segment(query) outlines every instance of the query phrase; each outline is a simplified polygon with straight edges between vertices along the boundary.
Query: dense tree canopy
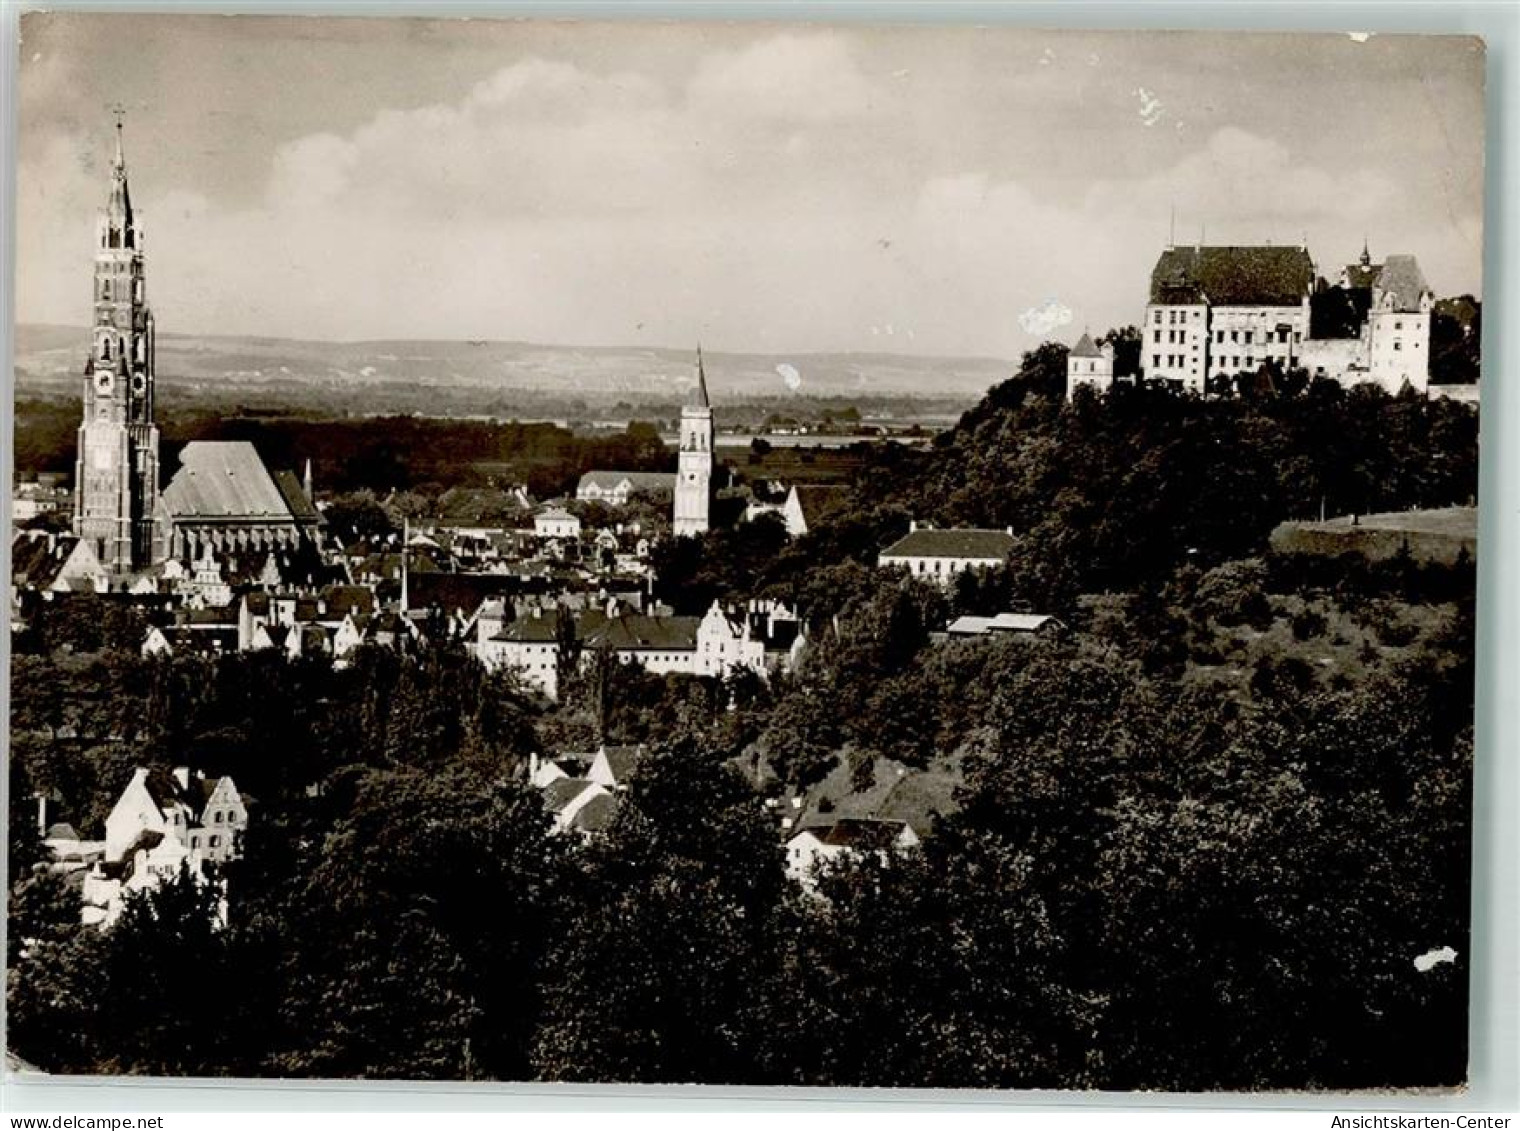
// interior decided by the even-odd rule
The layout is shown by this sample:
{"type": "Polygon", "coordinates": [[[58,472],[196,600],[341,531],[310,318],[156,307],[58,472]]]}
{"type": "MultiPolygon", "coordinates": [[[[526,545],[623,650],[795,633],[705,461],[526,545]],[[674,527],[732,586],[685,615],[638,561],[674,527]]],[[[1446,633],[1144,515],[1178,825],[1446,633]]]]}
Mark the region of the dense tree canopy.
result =
{"type": "MultiPolygon", "coordinates": [[[[13,656],[9,1020],[17,1053],[61,1072],[1075,1088],[1336,1088],[1458,1083],[1465,1069],[1474,626],[1473,564],[1274,554],[1266,537],[1284,518],[1468,502],[1476,492],[1476,415],[1465,406],[1334,386],[1208,402],[1140,388],[1064,403],[1064,349],[1046,345],[924,453],[884,446],[836,513],[794,542],[770,519],[664,545],[655,593],[689,614],[718,601],[770,595],[794,603],[808,627],[802,663],[769,682],[652,674],[591,647],[562,666],[560,702],[548,705],[447,642],[403,653],[367,648],[345,667],[266,654],[142,659],[135,613],[89,597],[45,610],[31,650],[13,656]],[[251,800],[245,858],[227,866],[228,923],[212,928],[206,890],[186,876],[138,899],[108,931],[77,928],[77,893],[41,863],[29,807],[40,792],[91,837],[136,764],[230,773],[251,800]],[[786,880],[778,809],[841,783],[860,796],[890,780],[954,779],[917,814],[923,844],[845,858],[807,890],[786,880]],[[540,794],[526,780],[530,754],[647,744],[608,829],[589,839],[551,833],[540,794]],[[912,519],[1013,529],[1016,545],[1004,566],[943,589],[874,565],[912,519]],[[1043,635],[944,638],[951,615],[1014,609],[1057,614],[1043,635]],[[1425,968],[1413,960],[1447,946],[1460,957],[1425,968]]],[[[344,514],[354,529],[381,518],[360,498],[344,514]]]]}

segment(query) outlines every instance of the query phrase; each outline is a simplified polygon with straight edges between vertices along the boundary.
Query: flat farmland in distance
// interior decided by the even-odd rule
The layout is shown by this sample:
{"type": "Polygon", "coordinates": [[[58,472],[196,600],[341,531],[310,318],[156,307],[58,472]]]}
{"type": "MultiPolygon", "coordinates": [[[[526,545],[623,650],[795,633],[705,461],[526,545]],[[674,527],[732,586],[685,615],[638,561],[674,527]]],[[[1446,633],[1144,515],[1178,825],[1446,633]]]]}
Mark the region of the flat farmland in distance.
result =
{"type": "Polygon", "coordinates": [[[1270,541],[1273,549],[1282,553],[1303,553],[1332,556],[1355,551],[1374,561],[1394,557],[1406,544],[1413,559],[1423,562],[1453,562],[1463,550],[1474,560],[1477,552],[1477,507],[1449,507],[1444,508],[1341,517],[1320,522],[1286,521],[1273,530],[1270,541]]]}

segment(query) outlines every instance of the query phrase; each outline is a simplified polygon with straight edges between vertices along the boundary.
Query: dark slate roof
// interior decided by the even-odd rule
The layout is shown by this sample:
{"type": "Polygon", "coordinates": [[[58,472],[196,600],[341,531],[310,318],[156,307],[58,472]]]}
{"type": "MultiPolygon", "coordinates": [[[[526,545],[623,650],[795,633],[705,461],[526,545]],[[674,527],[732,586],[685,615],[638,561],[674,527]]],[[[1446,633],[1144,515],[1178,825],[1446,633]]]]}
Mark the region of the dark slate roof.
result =
{"type": "Polygon", "coordinates": [[[805,520],[811,529],[817,520],[838,509],[849,500],[852,491],[849,487],[837,485],[805,484],[797,484],[794,488],[805,520]]]}
{"type": "Polygon", "coordinates": [[[1161,304],[1209,304],[1215,306],[1297,306],[1312,289],[1315,269],[1307,251],[1301,247],[1249,246],[1170,247],[1159,257],[1151,277],[1150,302],[1161,304]]]}
{"type": "Polygon", "coordinates": [[[1382,265],[1370,265],[1354,264],[1346,267],[1347,288],[1364,290],[1369,289],[1377,282],[1382,270],[1382,265]]]}
{"type": "Polygon", "coordinates": [[[617,811],[617,800],[613,795],[603,793],[586,802],[576,813],[570,823],[571,827],[581,832],[592,833],[602,832],[611,825],[617,811]]]}
{"type": "Polygon", "coordinates": [[[11,570],[12,584],[19,588],[46,589],[53,584],[78,542],[77,538],[65,534],[54,539],[22,535],[13,539],[11,553],[11,570]]]}
{"type": "Polygon", "coordinates": [[[1377,280],[1377,288],[1394,299],[1394,309],[1399,312],[1419,312],[1422,295],[1430,291],[1415,257],[1411,255],[1388,255],[1377,280]]]}
{"type": "Polygon", "coordinates": [[[908,825],[907,821],[841,817],[829,825],[812,825],[800,830],[797,835],[803,832],[811,832],[827,845],[860,850],[877,850],[890,848],[908,825]]]}
{"type": "Polygon", "coordinates": [[[966,528],[953,528],[944,530],[922,529],[911,531],[900,540],[881,552],[881,557],[973,558],[1002,561],[1014,547],[1014,538],[1005,530],[966,528]]]}
{"type": "Polygon", "coordinates": [[[686,616],[658,617],[635,613],[622,613],[610,619],[600,612],[592,611],[583,616],[584,625],[581,629],[583,638],[590,646],[605,645],[617,651],[658,650],[695,650],[697,631],[701,618],[686,616]]]}
{"type": "MultiPolygon", "coordinates": [[[[701,618],[681,616],[652,616],[640,613],[622,611],[610,618],[600,609],[586,609],[576,615],[576,634],[584,647],[604,645],[616,651],[661,650],[690,650],[695,648],[697,628],[701,618]]],[[[549,643],[555,640],[557,613],[546,609],[542,614],[522,616],[503,629],[494,639],[523,643],[549,643]]]]}
{"type": "Polygon", "coordinates": [[[1069,352],[1070,357],[1081,357],[1096,358],[1102,355],[1088,332],[1084,332],[1078,342],[1069,352]]]}
{"type": "Polygon", "coordinates": [[[367,614],[373,612],[375,607],[375,599],[372,590],[365,586],[346,584],[327,585],[319,594],[325,604],[328,618],[339,619],[348,612],[367,614]]]}
{"type": "Polygon", "coordinates": [[[605,756],[615,782],[619,784],[625,784],[630,776],[634,773],[644,751],[644,747],[633,745],[603,746],[601,753],[605,756]]]}
{"type": "Polygon", "coordinates": [[[295,474],[288,470],[282,470],[274,473],[275,484],[291,513],[300,522],[317,522],[321,517],[313,503],[307,496],[303,486],[295,474]]]}
{"type": "Polygon", "coordinates": [[[545,805],[551,813],[559,814],[577,798],[588,789],[595,788],[595,784],[585,779],[565,777],[556,779],[543,788],[545,805]]]}
{"type": "Polygon", "coordinates": [[[268,521],[293,521],[292,511],[251,442],[193,441],[185,446],[180,457],[180,466],[162,495],[165,504],[172,517],[192,519],[260,519],[268,521]]]}
{"type": "Polygon", "coordinates": [[[517,515],[528,506],[516,493],[493,488],[454,487],[445,491],[438,499],[439,514],[445,521],[464,522],[476,525],[487,519],[494,519],[517,515]]]}
{"type": "Polygon", "coordinates": [[[446,612],[472,615],[487,598],[516,593],[521,586],[516,576],[500,574],[450,573],[416,571],[409,576],[408,597],[409,607],[413,609],[440,609],[446,612]]]}
{"type": "Polygon", "coordinates": [[[238,621],[238,609],[234,603],[223,607],[209,607],[205,608],[181,607],[175,613],[176,625],[186,627],[219,627],[236,628],[238,621]]]}

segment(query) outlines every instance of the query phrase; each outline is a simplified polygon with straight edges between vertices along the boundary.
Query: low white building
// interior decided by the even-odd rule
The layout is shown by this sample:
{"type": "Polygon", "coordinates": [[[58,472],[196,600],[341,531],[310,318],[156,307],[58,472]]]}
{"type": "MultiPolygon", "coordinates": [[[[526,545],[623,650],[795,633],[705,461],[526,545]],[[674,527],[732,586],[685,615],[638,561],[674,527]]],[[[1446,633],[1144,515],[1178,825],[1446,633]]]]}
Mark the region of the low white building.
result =
{"type": "Polygon", "coordinates": [[[879,553],[878,563],[881,568],[901,567],[915,577],[924,577],[949,586],[961,572],[990,569],[1005,564],[1015,544],[1011,529],[956,528],[936,529],[920,526],[915,520],[908,534],[879,553]]]}
{"type": "Polygon", "coordinates": [[[874,853],[883,859],[891,852],[915,848],[922,840],[907,821],[869,818],[841,818],[830,824],[808,826],[794,833],[786,842],[786,872],[793,880],[809,888],[813,888],[820,867],[845,857],[874,853]]]}
{"type": "MultiPolygon", "coordinates": [[[[756,601],[732,607],[715,602],[703,617],[651,615],[633,611],[613,599],[605,607],[568,614],[584,661],[597,649],[609,649],[621,662],[636,662],[652,673],[721,677],[743,668],[765,679],[770,671],[793,664],[804,644],[801,622],[792,611],[774,601],[756,601]]],[[[506,606],[486,604],[477,615],[474,652],[487,667],[514,669],[524,681],[551,698],[559,697],[561,613],[557,608],[535,608],[514,620],[506,620],[506,606]]]]}
{"type": "Polygon", "coordinates": [[[581,531],[581,521],[577,516],[560,507],[548,507],[534,516],[534,532],[538,538],[578,538],[581,531]]]}
{"type": "Polygon", "coordinates": [[[677,477],[672,473],[632,472],[593,470],[582,475],[576,488],[576,499],[581,502],[596,501],[611,506],[624,506],[636,492],[657,496],[673,496],[677,477]]]}
{"type": "Polygon", "coordinates": [[[950,622],[945,631],[952,636],[983,636],[1007,633],[1014,634],[1033,635],[1062,627],[1061,622],[1049,615],[1006,612],[991,616],[963,615],[950,622]]]}

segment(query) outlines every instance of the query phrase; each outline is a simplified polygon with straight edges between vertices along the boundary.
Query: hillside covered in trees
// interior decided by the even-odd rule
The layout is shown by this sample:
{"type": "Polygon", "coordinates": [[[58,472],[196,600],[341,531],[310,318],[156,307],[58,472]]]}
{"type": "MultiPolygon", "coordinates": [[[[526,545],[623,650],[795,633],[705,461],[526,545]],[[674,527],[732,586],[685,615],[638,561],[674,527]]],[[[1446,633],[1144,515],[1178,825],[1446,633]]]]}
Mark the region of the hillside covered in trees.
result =
{"type": "Polygon", "coordinates": [[[344,670],[262,654],[143,660],[130,614],[54,610],[13,664],[9,1032],[14,1051],[48,1071],[260,1076],[1143,1089],[1340,1088],[1453,1084],[1465,1078],[1474,633],[1474,564],[1275,555],[1267,537],[1283,519],[1473,503],[1477,488],[1477,414],[1465,405],[1315,384],[1297,395],[1200,401],[1142,389],[1066,404],[1056,391],[1065,352],[1046,346],[922,453],[883,445],[831,518],[793,542],[770,517],[663,547],[656,592],[686,613],[720,599],[783,596],[804,614],[811,642],[798,670],[770,683],[652,675],[593,656],[551,705],[444,641],[408,656],[372,650],[344,670]],[[109,932],[79,930],[76,899],[37,861],[29,798],[49,792],[89,836],[135,763],[229,772],[253,798],[244,860],[229,865],[230,924],[214,931],[188,881],[137,901],[109,932]],[[812,895],[786,879],[781,833],[764,799],[848,805],[887,777],[952,783],[913,815],[929,829],[920,848],[837,866],[812,895]],[[650,747],[608,831],[585,840],[550,835],[538,794],[524,780],[531,753],[636,741],[650,747]],[[913,521],[1012,528],[1016,544],[1006,566],[942,589],[875,568],[875,555],[913,521]],[[943,638],[947,617],[1011,609],[1053,614],[1063,628],[1049,637],[943,638]],[[1416,964],[1446,946],[1457,962],[1416,964]]]}

